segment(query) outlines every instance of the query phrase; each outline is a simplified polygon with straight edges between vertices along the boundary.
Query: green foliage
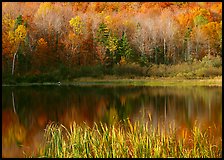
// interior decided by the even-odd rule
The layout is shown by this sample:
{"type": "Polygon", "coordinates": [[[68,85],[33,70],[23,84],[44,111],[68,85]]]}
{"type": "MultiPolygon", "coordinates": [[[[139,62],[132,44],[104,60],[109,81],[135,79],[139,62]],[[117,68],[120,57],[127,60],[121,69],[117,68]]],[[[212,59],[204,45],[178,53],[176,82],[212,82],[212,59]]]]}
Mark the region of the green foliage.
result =
{"type": "MultiPolygon", "coordinates": [[[[184,39],[185,41],[189,40],[192,30],[191,26],[190,28],[188,28],[185,34],[185,38],[184,39]]],[[[186,46],[186,41],[185,44],[186,46]]]]}
{"type": "Polygon", "coordinates": [[[126,33],[124,31],[121,38],[118,42],[118,53],[116,53],[120,56],[118,60],[117,58],[117,62],[118,62],[120,61],[120,57],[124,57],[126,61],[131,59],[132,57],[132,50],[129,44],[126,33]]]}
{"type": "Polygon", "coordinates": [[[112,66],[115,64],[116,64],[120,63],[121,59],[121,57],[125,58],[126,61],[132,58],[132,50],[130,46],[125,32],[123,32],[122,36],[120,39],[110,31],[105,23],[100,23],[99,26],[97,33],[97,41],[101,46],[105,47],[106,51],[106,60],[105,64],[108,66],[112,66]]]}
{"type": "Polygon", "coordinates": [[[20,15],[16,18],[14,26],[14,32],[20,24],[21,25],[22,25],[23,19],[22,20],[22,15],[20,15]]]}
{"type": "Polygon", "coordinates": [[[101,45],[106,46],[107,44],[107,43],[110,32],[106,24],[102,22],[101,24],[100,22],[97,32],[97,40],[96,38],[97,42],[99,42],[101,45]]]}
{"type": "Polygon", "coordinates": [[[217,68],[222,66],[222,61],[221,57],[217,56],[216,57],[212,56],[204,56],[201,62],[201,65],[204,67],[217,67],[217,68]]]}
{"type": "Polygon", "coordinates": [[[139,59],[139,62],[141,66],[147,66],[149,63],[147,56],[144,54],[142,54],[139,59]]]}
{"type": "Polygon", "coordinates": [[[194,24],[197,26],[199,26],[207,24],[209,22],[203,15],[199,15],[195,17],[194,20],[194,24]]]}

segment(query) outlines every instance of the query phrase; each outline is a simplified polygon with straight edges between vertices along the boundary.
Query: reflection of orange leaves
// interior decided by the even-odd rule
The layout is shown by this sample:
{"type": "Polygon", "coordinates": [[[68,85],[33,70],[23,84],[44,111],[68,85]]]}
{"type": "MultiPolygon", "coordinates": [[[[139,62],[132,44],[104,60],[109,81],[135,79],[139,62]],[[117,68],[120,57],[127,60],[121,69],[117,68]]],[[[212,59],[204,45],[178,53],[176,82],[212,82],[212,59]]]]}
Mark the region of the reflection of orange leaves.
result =
{"type": "Polygon", "coordinates": [[[97,111],[97,116],[99,116],[99,118],[103,117],[104,113],[105,115],[106,109],[106,104],[107,106],[106,101],[104,98],[101,98],[98,103],[97,106],[96,113],[97,111]]]}
{"type": "Polygon", "coordinates": [[[17,142],[21,143],[25,140],[26,136],[26,131],[23,125],[21,125],[18,119],[18,118],[15,113],[14,114],[12,110],[4,110],[2,114],[2,130],[3,144],[7,146],[17,142]]]}
{"type": "Polygon", "coordinates": [[[14,132],[16,141],[21,143],[25,140],[26,136],[26,131],[24,127],[25,126],[23,126],[20,124],[16,125],[14,127],[14,132]]]}
{"type": "Polygon", "coordinates": [[[47,119],[47,117],[45,113],[40,113],[37,119],[38,124],[40,127],[44,127],[46,125],[48,117],[47,119]]]}
{"type": "Polygon", "coordinates": [[[58,115],[59,117],[59,119],[60,123],[61,123],[67,127],[69,127],[71,123],[75,122],[74,121],[78,124],[83,123],[81,122],[86,122],[88,124],[92,123],[92,120],[90,119],[91,117],[91,113],[93,112],[89,112],[87,108],[89,107],[86,107],[81,104],[80,106],[83,106],[80,108],[76,106],[72,106],[65,111],[62,115],[58,115]]]}
{"type": "Polygon", "coordinates": [[[123,106],[125,105],[126,101],[126,97],[124,96],[120,96],[120,101],[123,106]]]}
{"type": "Polygon", "coordinates": [[[177,130],[176,132],[177,138],[176,136],[177,140],[187,140],[186,143],[189,144],[190,144],[190,141],[189,140],[191,137],[192,136],[190,131],[188,127],[184,124],[180,124],[180,126],[177,130]]]}
{"type": "Polygon", "coordinates": [[[13,123],[15,122],[17,118],[15,114],[12,110],[6,109],[8,110],[3,110],[2,115],[2,133],[4,134],[12,124],[13,123]]]}

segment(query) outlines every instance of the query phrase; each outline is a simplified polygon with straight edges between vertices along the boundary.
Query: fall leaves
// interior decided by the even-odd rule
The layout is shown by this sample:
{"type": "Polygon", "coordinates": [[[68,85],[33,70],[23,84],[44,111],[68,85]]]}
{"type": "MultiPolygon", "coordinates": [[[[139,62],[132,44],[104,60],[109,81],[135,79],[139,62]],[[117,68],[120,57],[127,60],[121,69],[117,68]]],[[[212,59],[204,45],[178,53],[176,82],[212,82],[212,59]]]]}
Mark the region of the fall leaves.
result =
{"type": "Polygon", "coordinates": [[[76,17],[71,19],[69,22],[70,26],[74,27],[73,28],[73,32],[74,31],[76,35],[80,35],[82,32],[83,27],[83,23],[81,19],[81,17],[77,16],[76,17]]]}
{"type": "Polygon", "coordinates": [[[19,25],[17,29],[13,32],[14,31],[9,31],[9,40],[11,44],[15,44],[14,43],[18,44],[20,42],[24,41],[26,36],[26,29],[24,25],[19,25]]]}
{"type": "Polygon", "coordinates": [[[123,2],[119,3],[115,2],[90,2],[59,3],[45,2],[41,3],[37,2],[26,2],[14,3],[13,9],[11,3],[3,2],[3,18],[2,16],[3,35],[3,53],[4,59],[12,57],[21,41],[24,45],[19,49],[24,56],[30,56],[30,69],[39,70],[32,65],[37,58],[35,56],[39,55],[38,62],[40,68],[42,62],[48,62],[48,59],[54,60],[66,66],[75,67],[82,65],[91,65],[104,64],[106,59],[110,59],[112,64],[137,63],[146,65],[150,63],[174,64],[178,62],[187,61],[186,57],[192,57],[199,60],[206,54],[221,55],[222,45],[222,14],[221,16],[222,4],[219,2],[210,2],[206,3],[194,2],[164,2],[160,3],[154,2],[123,2]],[[198,56],[193,56],[195,52],[198,56]],[[28,12],[30,7],[32,11],[28,12]]]}

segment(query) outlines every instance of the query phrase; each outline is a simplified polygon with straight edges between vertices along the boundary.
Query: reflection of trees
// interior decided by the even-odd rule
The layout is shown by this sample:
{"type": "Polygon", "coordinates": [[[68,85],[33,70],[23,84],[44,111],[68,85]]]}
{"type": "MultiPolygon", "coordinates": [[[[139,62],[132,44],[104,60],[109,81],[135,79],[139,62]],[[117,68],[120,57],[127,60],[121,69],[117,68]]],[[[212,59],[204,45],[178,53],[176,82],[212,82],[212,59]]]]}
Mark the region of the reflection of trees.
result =
{"type": "MultiPolygon", "coordinates": [[[[14,89],[13,96],[16,104],[15,105],[17,113],[22,124],[28,127],[38,123],[38,125],[43,126],[49,121],[67,121],[63,123],[69,124],[73,120],[80,122],[85,121],[92,125],[94,121],[98,121],[102,120],[109,123],[111,120],[111,116],[115,116],[120,120],[137,115],[141,118],[140,110],[143,106],[146,115],[149,111],[154,118],[154,119],[163,120],[176,120],[180,123],[185,123],[189,126],[191,126],[194,120],[197,119],[205,120],[210,119],[211,121],[218,117],[215,115],[220,112],[221,98],[222,93],[220,88],[210,87],[140,87],[74,87],[70,86],[66,87],[58,86],[43,86],[41,87],[19,87],[14,89]]],[[[4,107],[4,103],[11,103],[6,100],[10,89],[5,89],[3,96],[3,109],[4,107]]]]}
{"type": "MultiPolygon", "coordinates": [[[[14,97],[18,111],[18,115],[22,123],[27,127],[34,125],[36,119],[41,125],[45,121],[47,115],[47,119],[52,121],[56,121],[63,120],[62,116],[69,116],[71,119],[76,111],[77,113],[75,120],[80,121],[88,121],[92,123],[92,121],[97,120],[99,121],[104,116],[106,116],[106,112],[110,111],[110,107],[115,107],[119,119],[125,118],[136,108],[132,101],[126,103],[122,105],[121,103],[120,96],[127,94],[132,93],[135,88],[128,89],[109,87],[110,88],[94,87],[36,87],[17,87],[14,91],[14,97]]],[[[4,92],[4,100],[7,96],[8,92],[4,92]]],[[[106,118],[107,120],[110,116],[106,118]]],[[[70,118],[63,118],[68,119],[70,118]]]]}
{"type": "MultiPolygon", "coordinates": [[[[186,126],[191,127],[194,123],[196,119],[201,122],[207,126],[213,124],[213,123],[220,124],[221,120],[217,117],[219,117],[222,100],[221,97],[222,92],[220,86],[219,88],[211,87],[181,87],[183,88],[177,87],[150,87],[150,89],[144,88],[144,106],[147,110],[147,112],[150,112],[154,120],[155,126],[160,122],[175,121],[177,125],[185,124],[186,126]]],[[[142,115],[141,115],[137,113],[133,116],[140,120],[142,115]]]]}
{"type": "Polygon", "coordinates": [[[19,147],[23,144],[27,135],[27,133],[25,127],[19,121],[18,117],[10,106],[10,108],[4,109],[2,113],[2,147],[3,155],[2,155],[4,158],[4,153],[13,155],[13,153],[15,150],[16,149],[10,151],[11,153],[4,152],[7,151],[9,149],[19,147]]]}
{"type": "Polygon", "coordinates": [[[12,99],[13,109],[14,113],[16,113],[15,100],[14,96],[14,92],[12,90],[12,99]]]}
{"type": "Polygon", "coordinates": [[[13,143],[15,145],[17,141],[24,144],[26,142],[29,146],[33,145],[38,132],[44,129],[46,125],[49,121],[55,121],[64,124],[67,128],[72,121],[75,121],[81,124],[84,120],[88,125],[92,126],[94,122],[102,121],[107,123],[111,123],[125,119],[129,117],[133,120],[148,120],[148,113],[150,113],[152,118],[152,122],[155,126],[165,122],[165,125],[173,121],[182,134],[182,129],[191,127],[196,119],[200,122],[202,122],[205,127],[211,125],[214,121],[218,129],[214,134],[218,137],[221,135],[221,127],[222,116],[221,112],[222,102],[222,89],[214,87],[140,87],[74,87],[70,86],[66,87],[58,86],[43,86],[41,87],[19,87],[13,88],[7,87],[3,87],[2,94],[2,108],[3,124],[2,122],[3,143],[6,147],[13,143]]]}

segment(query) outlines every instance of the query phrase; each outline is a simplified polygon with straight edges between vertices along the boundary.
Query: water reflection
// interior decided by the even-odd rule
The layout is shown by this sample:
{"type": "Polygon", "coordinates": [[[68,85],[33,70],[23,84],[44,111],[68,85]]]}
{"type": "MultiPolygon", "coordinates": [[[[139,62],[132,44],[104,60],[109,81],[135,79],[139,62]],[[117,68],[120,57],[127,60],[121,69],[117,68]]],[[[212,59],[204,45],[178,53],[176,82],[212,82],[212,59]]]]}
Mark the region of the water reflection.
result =
{"type": "Polygon", "coordinates": [[[40,87],[35,86],[31,87],[3,87],[2,96],[2,157],[23,157],[22,149],[29,153],[35,152],[43,138],[44,129],[49,122],[55,121],[64,124],[67,128],[74,121],[81,124],[84,120],[90,127],[96,122],[102,121],[106,123],[111,123],[125,119],[130,116],[131,121],[149,121],[149,115],[151,119],[151,123],[155,126],[162,123],[166,125],[173,121],[175,126],[181,129],[186,128],[191,128],[196,120],[204,127],[207,127],[216,124],[217,130],[213,132],[216,137],[221,137],[222,113],[222,91],[221,87],[134,87],[130,86],[126,87],[117,87],[109,86],[105,87],[96,86],[88,87],[54,86],[42,86],[40,87]]]}

